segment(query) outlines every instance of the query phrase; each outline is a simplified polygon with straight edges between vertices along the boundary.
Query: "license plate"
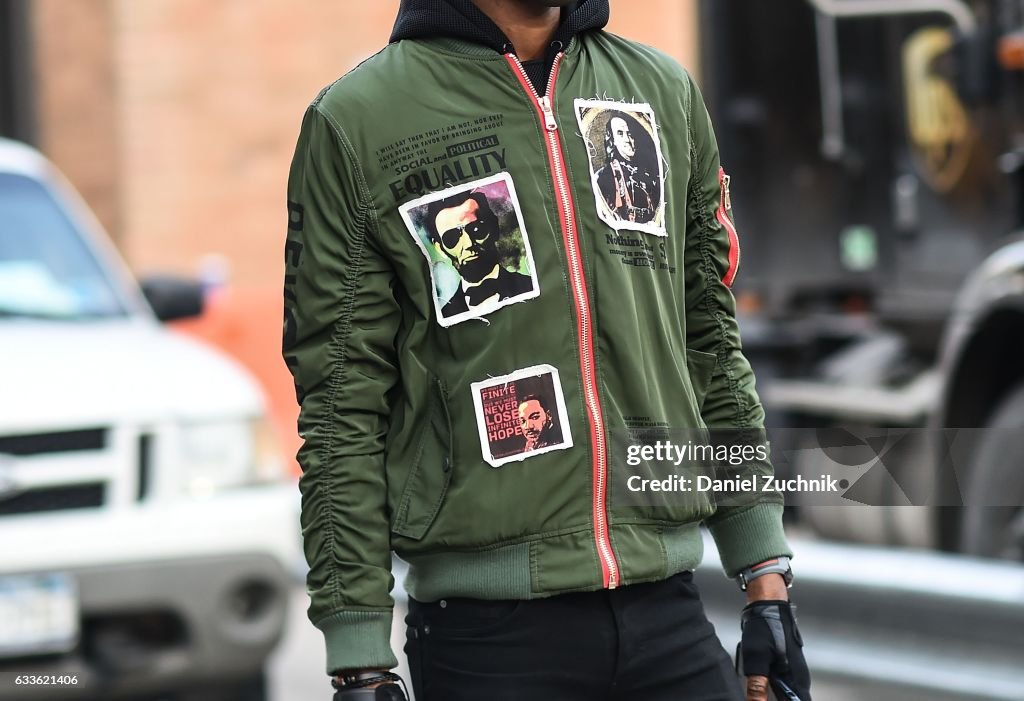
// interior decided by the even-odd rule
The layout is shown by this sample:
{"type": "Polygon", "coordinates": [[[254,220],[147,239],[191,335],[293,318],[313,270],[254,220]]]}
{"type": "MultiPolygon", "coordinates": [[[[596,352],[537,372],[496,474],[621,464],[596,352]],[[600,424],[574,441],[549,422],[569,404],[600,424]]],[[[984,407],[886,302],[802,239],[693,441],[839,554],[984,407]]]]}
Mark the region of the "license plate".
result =
{"type": "Polygon", "coordinates": [[[26,576],[0,577],[0,657],[16,657],[69,651],[76,645],[79,634],[79,617],[77,593],[74,581],[66,575],[56,574],[26,576]]]}

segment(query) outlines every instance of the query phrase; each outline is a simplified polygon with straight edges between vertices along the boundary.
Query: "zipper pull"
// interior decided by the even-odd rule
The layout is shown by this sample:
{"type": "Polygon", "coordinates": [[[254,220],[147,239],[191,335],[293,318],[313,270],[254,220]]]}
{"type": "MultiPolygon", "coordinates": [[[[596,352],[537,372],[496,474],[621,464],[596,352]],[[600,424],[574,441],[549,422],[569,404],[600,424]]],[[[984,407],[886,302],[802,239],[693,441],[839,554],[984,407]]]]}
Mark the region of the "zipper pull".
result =
{"type": "Polygon", "coordinates": [[[732,210],[730,187],[731,181],[731,176],[723,174],[722,185],[722,202],[726,211],[732,210]]]}
{"type": "Polygon", "coordinates": [[[545,120],[545,127],[549,132],[557,131],[558,127],[554,114],[551,102],[549,97],[545,96],[538,99],[543,112],[545,120]]]}

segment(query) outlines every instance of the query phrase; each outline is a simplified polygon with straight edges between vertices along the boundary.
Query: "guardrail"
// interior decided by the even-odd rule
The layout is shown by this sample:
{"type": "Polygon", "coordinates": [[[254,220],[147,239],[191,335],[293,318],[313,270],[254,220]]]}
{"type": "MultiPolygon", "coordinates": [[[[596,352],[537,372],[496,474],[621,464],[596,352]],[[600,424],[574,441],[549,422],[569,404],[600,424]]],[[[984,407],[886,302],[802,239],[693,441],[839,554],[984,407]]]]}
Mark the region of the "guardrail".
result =
{"type": "MultiPolygon", "coordinates": [[[[1024,697],[1024,565],[933,553],[793,539],[795,583],[792,593],[814,680],[848,680],[857,687],[885,689],[885,698],[902,697],[896,690],[903,690],[908,698],[984,701],[1022,701],[1024,697]]],[[[733,650],[738,639],[738,612],[744,599],[731,581],[724,579],[714,542],[705,534],[705,559],[696,575],[706,605],[726,649],[733,650]]],[[[858,695],[853,698],[884,698],[858,695]]]]}

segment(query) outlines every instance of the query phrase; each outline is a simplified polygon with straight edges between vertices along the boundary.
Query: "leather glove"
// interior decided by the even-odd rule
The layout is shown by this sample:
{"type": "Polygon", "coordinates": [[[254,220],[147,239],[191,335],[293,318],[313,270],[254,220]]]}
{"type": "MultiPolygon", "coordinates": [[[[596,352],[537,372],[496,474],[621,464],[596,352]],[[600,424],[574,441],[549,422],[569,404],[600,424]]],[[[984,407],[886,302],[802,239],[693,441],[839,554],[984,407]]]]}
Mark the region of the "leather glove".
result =
{"type": "Polygon", "coordinates": [[[738,672],[745,676],[763,676],[768,678],[770,687],[779,701],[811,701],[810,688],[810,673],[803,654],[803,643],[790,602],[778,600],[766,600],[752,603],[744,608],[741,617],[741,639],[736,656],[738,672]]]}

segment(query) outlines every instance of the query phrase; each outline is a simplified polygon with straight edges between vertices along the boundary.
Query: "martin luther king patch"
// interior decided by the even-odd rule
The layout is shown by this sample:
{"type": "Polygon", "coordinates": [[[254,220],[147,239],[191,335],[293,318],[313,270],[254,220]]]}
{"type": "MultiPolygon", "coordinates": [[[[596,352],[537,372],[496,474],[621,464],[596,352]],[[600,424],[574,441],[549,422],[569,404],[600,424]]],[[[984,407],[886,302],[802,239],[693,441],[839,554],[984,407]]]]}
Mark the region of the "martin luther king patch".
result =
{"type": "Polygon", "coordinates": [[[495,469],[510,462],[521,461],[541,454],[573,447],[564,399],[557,369],[549,365],[540,365],[518,370],[510,374],[471,384],[483,459],[495,469]]]}

